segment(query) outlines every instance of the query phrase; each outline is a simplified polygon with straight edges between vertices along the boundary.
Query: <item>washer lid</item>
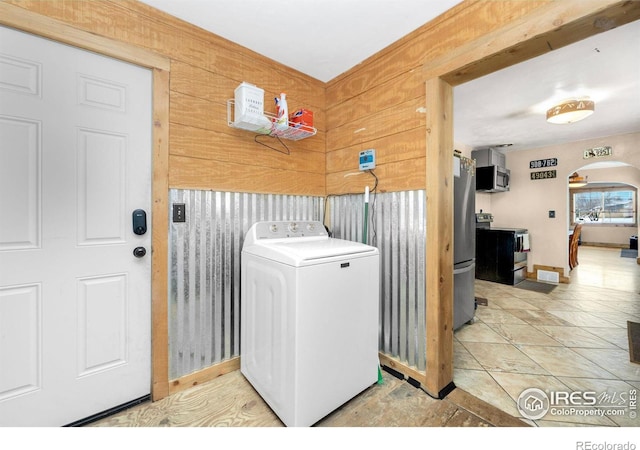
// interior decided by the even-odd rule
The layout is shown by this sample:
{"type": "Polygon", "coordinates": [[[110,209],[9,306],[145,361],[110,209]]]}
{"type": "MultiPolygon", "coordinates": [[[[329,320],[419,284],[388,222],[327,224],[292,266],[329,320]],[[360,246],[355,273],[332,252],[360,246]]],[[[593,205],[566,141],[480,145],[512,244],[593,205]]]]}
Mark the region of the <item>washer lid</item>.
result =
{"type": "Polygon", "coordinates": [[[245,247],[242,251],[273,260],[296,266],[317,262],[324,259],[349,256],[365,256],[378,254],[378,249],[362,243],[327,237],[311,237],[307,238],[296,238],[261,240],[245,247]]]}

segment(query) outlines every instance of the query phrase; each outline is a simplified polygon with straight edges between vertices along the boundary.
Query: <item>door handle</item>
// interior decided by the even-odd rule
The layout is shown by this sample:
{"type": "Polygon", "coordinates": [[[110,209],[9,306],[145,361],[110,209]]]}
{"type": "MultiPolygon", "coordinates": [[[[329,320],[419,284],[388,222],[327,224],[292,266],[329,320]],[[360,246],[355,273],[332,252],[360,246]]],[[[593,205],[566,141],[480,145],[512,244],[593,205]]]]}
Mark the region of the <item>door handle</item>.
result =
{"type": "Polygon", "coordinates": [[[146,249],[143,247],[136,247],[133,251],[133,255],[138,258],[141,258],[145,256],[146,254],[146,249]]]}

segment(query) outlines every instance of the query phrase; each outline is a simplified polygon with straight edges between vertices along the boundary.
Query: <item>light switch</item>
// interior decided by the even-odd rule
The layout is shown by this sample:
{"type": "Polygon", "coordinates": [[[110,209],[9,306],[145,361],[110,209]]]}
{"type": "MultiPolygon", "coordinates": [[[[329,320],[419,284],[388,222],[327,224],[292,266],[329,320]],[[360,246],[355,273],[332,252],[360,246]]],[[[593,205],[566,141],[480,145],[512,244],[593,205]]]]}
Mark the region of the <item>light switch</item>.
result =
{"type": "Polygon", "coordinates": [[[186,220],[185,216],[186,210],[185,204],[183,203],[175,203],[177,204],[173,204],[173,222],[176,223],[181,222],[185,222],[186,220]]]}

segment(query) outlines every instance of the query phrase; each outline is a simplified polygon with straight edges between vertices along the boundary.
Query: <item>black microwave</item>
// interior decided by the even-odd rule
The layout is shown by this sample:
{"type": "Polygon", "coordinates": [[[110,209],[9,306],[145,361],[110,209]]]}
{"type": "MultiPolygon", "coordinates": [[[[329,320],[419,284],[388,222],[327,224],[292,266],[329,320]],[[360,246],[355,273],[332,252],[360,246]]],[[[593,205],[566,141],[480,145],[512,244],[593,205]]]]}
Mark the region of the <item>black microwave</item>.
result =
{"type": "Polygon", "coordinates": [[[500,192],[509,191],[510,183],[510,170],[505,168],[493,165],[495,166],[476,167],[476,191],[489,192],[500,192]]]}

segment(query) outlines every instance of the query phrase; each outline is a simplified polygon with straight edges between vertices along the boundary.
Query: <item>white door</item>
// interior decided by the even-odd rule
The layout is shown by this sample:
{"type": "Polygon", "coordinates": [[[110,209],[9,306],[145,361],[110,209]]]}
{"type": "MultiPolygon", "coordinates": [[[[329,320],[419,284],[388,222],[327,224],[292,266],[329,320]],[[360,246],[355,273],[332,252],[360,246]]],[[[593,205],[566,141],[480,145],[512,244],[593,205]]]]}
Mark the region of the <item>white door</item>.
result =
{"type": "Polygon", "coordinates": [[[151,116],[152,75],[149,70],[0,26],[0,426],[54,426],[65,425],[149,394],[151,382],[150,370],[151,116]],[[131,215],[136,208],[147,212],[147,234],[134,234],[131,215]],[[136,246],[147,249],[144,257],[133,256],[136,246]]]}

